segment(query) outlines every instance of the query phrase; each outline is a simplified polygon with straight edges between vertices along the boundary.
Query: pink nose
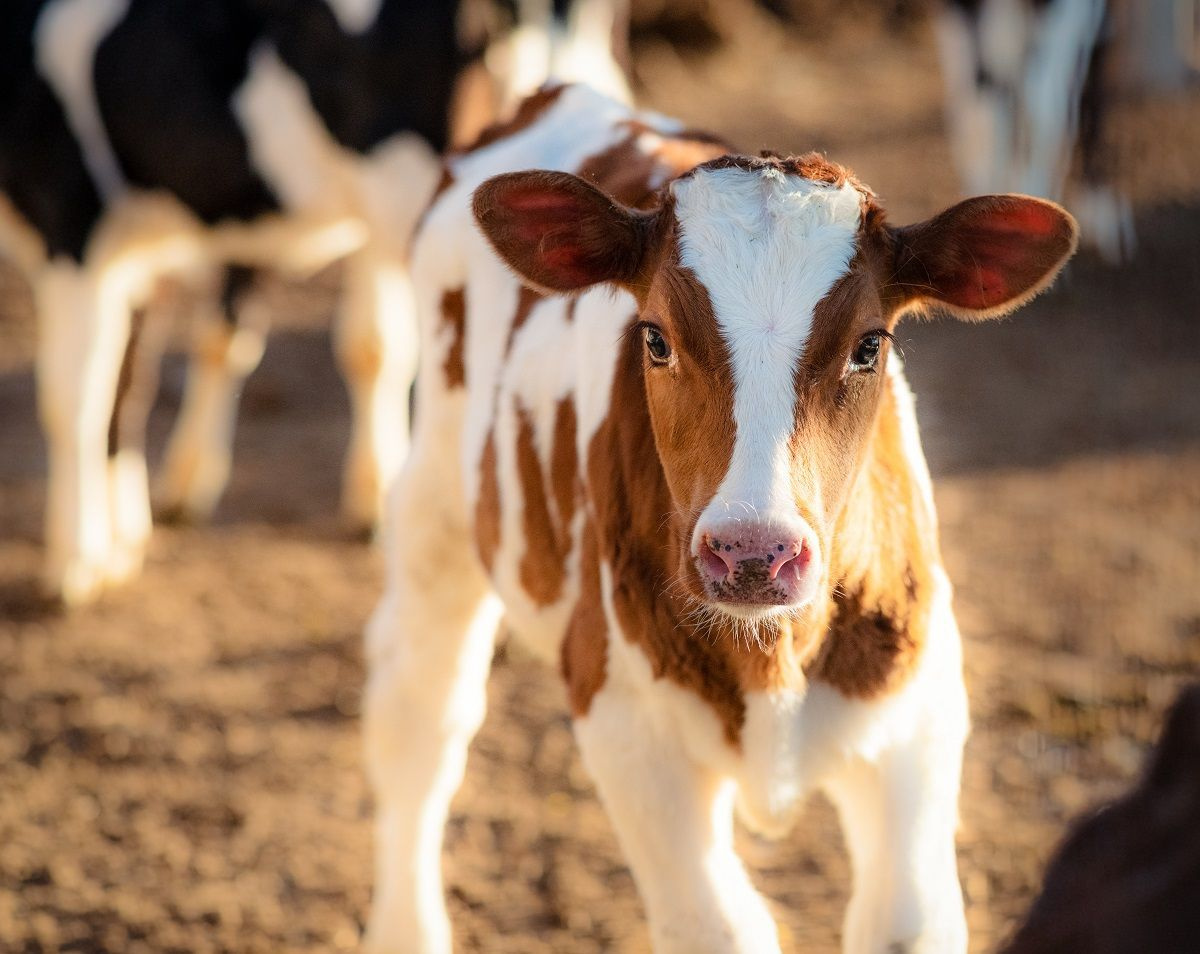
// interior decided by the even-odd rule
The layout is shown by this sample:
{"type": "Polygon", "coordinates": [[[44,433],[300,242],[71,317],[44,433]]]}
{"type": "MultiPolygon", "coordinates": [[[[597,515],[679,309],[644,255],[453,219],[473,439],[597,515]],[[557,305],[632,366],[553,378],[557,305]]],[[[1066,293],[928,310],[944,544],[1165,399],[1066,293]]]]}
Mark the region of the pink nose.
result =
{"type": "Polygon", "coordinates": [[[696,532],[693,554],[697,568],[710,598],[720,602],[760,606],[783,606],[803,603],[813,595],[819,575],[818,548],[810,528],[800,522],[768,525],[734,521],[700,526],[696,532]]]}

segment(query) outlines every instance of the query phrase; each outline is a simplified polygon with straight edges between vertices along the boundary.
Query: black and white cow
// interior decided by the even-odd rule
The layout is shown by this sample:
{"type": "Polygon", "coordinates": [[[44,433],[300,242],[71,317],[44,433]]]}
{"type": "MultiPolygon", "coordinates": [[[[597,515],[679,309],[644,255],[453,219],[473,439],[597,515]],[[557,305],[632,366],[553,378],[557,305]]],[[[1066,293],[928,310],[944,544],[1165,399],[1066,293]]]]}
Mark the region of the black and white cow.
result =
{"type": "MultiPolygon", "coordinates": [[[[161,277],[204,283],[222,268],[224,290],[199,329],[181,417],[169,444],[161,485],[163,505],[201,517],[212,509],[227,480],[237,392],[262,353],[264,324],[256,312],[252,269],[265,266],[301,275],[345,256],[345,290],[334,337],[351,395],[354,421],[346,463],[342,508],[360,526],[374,525],[384,489],[407,452],[407,394],[417,363],[406,259],[409,236],[438,179],[437,156],[448,144],[451,103],[460,66],[459,0],[16,0],[0,37],[0,254],[19,265],[32,284],[40,328],[37,364],[39,407],[50,456],[46,528],[48,590],[72,604],[138,572],[151,525],[142,410],[125,398],[138,391],[136,346],[145,304],[161,277]]],[[[556,50],[579,32],[552,37],[556,50]]],[[[616,0],[575,0],[579,7],[616,0]]]]}
{"type": "Polygon", "coordinates": [[[936,22],[947,89],[947,111],[953,155],[965,192],[1024,192],[1066,202],[1080,224],[1082,238],[1110,261],[1117,262],[1131,255],[1135,239],[1129,202],[1114,186],[1111,159],[1100,142],[1108,106],[1108,61],[1114,39],[1110,0],[946,0],[936,22]],[[1078,153],[1078,176],[1071,175],[1078,153]]]}

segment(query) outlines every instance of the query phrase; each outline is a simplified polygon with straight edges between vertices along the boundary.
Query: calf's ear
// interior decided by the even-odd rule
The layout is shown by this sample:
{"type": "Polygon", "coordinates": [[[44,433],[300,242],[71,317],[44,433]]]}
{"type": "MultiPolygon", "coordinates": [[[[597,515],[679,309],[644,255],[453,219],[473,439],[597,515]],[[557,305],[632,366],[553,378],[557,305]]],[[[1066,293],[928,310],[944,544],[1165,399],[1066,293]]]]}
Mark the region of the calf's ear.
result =
{"type": "Polygon", "coordinates": [[[906,305],[934,307],[966,320],[978,320],[1005,315],[1031,299],[1050,284],[1077,247],[1078,227],[1072,216],[1056,203],[1024,195],[994,195],[966,199],[925,222],[894,229],[894,280],[906,305]]]}
{"type": "Polygon", "coordinates": [[[482,231],[501,258],[529,284],[553,292],[573,291],[603,282],[630,283],[637,279],[649,243],[651,215],[626,208],[575,175],[550,171],[524,171],[495,176],[478,187],[473,195],[473,212],[482,231]]]}

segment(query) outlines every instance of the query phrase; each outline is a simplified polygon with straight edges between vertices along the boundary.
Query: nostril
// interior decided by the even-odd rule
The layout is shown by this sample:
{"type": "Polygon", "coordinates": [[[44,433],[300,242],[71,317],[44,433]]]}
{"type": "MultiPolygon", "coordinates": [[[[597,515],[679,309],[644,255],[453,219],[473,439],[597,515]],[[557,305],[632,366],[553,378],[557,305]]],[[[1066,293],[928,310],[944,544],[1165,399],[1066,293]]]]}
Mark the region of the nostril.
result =
{"type": "Polygon", "coordinates": [[[770,566],[770,576],[771,580],[780,579],[789,582],[799,578],[811,560],[811,552],[806,542],[786,546],[780,543],[776,548],[777,553],[772,555],[778,559],[768,559],[770,566]]]}
{"type": "Polygon", "coordinates": [[[698,555],[698,559],[708,574],[715,579],[724,579],[733,572],[736,560],[733,554],[734,547],[730,544],[726,544],[715,538],[706,537],[698,555]]]}

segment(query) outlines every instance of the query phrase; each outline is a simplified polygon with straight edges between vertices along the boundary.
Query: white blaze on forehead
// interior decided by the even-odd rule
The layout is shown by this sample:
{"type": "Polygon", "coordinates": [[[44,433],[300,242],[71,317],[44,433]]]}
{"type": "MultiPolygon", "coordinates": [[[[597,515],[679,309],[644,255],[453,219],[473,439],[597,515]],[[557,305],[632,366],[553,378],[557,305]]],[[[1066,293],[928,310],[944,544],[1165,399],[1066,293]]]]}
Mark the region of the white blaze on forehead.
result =
{"type": "Polygon", "coordinates": [[[783,517],[796,512],[790,491],[788,443],[795,426],[795,370],[812,328],[814,308],[847,271],[854,255],[861,216],[861,194],[849,182],[837,187],[771,168],[750,170],[735,167],[700,171],[674,186],[680,234],[680,259],[708,290],[715,317],[731,358],[735,391],[733,402],[736,436],[730,467],[709,509],[729,510],[731,516],[783,517]]]}

